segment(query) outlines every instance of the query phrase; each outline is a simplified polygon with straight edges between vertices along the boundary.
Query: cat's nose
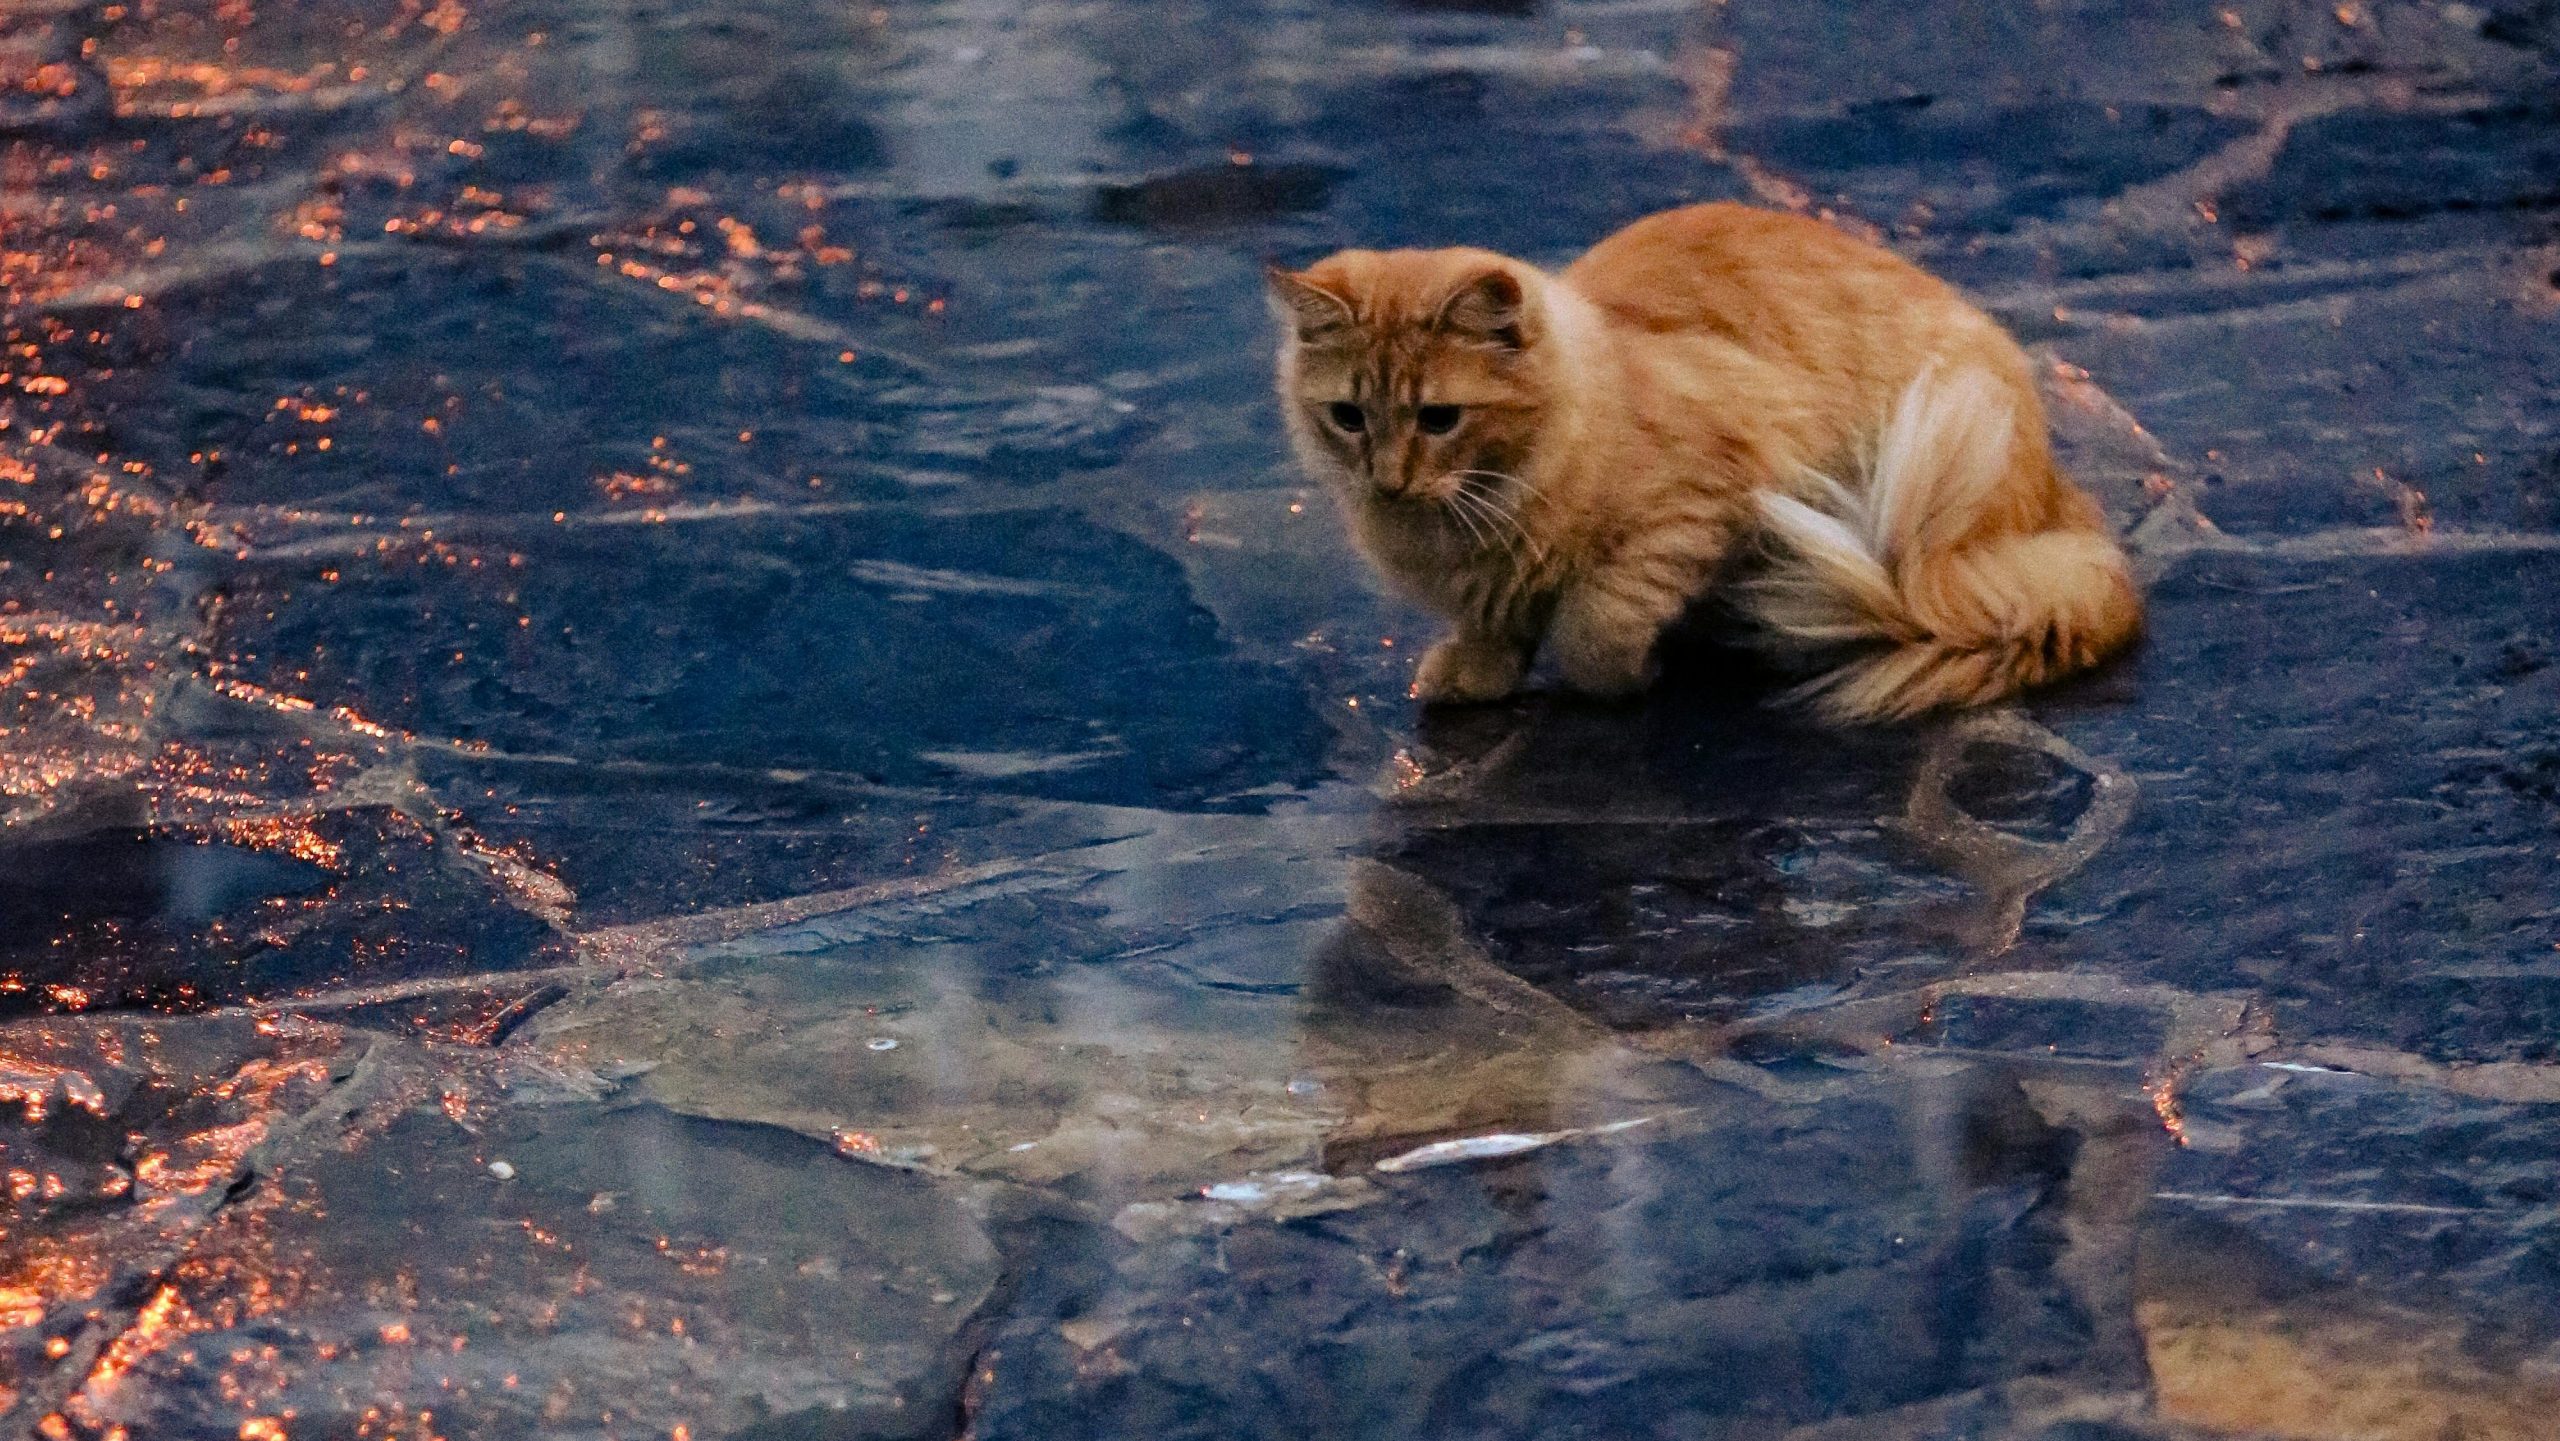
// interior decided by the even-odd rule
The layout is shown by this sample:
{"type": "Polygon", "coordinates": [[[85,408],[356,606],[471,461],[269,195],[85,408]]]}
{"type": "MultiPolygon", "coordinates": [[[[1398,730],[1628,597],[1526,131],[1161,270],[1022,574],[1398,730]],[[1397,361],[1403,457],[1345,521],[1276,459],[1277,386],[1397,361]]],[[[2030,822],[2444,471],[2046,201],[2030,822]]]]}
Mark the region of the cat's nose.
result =
{"type": "Polygon", "coordinates": [[[1420,473],[1418,458],[1408,452],[1385,459],[1373,472],[1373,481],[1380,494],[1393,498],[1400,498],[1414,490],[1419,483],[1420,473]]]}

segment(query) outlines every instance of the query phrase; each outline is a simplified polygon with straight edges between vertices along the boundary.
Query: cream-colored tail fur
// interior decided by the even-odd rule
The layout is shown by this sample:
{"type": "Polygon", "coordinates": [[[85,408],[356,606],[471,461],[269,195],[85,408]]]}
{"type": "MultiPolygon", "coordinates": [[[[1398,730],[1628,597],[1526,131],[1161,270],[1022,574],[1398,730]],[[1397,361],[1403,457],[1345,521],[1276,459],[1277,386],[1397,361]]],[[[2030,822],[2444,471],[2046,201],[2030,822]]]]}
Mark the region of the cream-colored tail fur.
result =
{"type": "Polygon", "coordinates": [[[1995,376],[1972,368],[1949,375],[1927,373],[1907,386],[1878,439],[1861,488],[1809,473],[1803,500],[1767,492],[1759,499],[1774,558],[1767,574],[1744,587],[1743,603],[1781,648],[1801,652],[1861,645],[1870,649],[1789,692],[1828,718],[1846,722],[1900,719],[1941,707],[1985,703],[2096,663],[2131,639],[2140,626],[2140,602],[2123,553],[2107,534],[2089,529],[1984,534],[1991,511],[2017,507],[2011,468],[2015,413],[1995,376]]]}

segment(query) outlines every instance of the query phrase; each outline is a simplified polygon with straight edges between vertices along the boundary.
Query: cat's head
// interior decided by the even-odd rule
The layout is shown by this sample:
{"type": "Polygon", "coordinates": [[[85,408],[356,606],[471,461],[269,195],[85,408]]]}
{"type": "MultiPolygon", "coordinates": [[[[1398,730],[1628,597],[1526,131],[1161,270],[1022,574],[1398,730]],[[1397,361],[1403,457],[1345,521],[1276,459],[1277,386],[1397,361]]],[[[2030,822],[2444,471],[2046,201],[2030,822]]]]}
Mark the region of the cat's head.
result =
{"type": "Polygon", "coordinates": [[[1385,511],[1445,514],[1454,526],[1482,520],[1480,499],[1516,508],[1521,476],[1551,405],[1553,349],[1539,272],[1519,262],[1478,249],[1339,252],[1298,273],[1275,267],[1267,273],[1273,306],[1284,330],[1278,370],[1281,400],[1295,447],[1306,464],[1354,505],[1385,511]]]}

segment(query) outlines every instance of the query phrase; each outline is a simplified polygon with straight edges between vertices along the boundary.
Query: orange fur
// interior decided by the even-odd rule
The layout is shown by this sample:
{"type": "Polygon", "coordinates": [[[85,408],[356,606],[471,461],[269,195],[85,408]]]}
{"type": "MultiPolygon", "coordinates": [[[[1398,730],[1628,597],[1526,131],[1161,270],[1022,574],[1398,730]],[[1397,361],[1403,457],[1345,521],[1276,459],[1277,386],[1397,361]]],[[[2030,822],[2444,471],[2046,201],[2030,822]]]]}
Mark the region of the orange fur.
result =
{"type": "Polygon", "coordinates": [[[1716,583],[1739,542],[1762,536],[1767,564],[1736,593],[1773,647],[1838,661],[1796,693],[1836,720],[1875,720],[1988,701],[2099,662],[2139,631],[2140,598],[2098,507],[2056,469],[2027,357],[1999,326],[1937,280],[1884,250],[1803,218],[1719,203],[1661,213],[1626,227],[1556,275],[1482,250],[1341,252],[1300,273],[1272,271],[1274,305],[1286,324],[1278,380],[1293,448],[1341,496],[1356,541],[1387,576],[1455,622],[1418,668],[1413,693],[1427,701],[1491,700],[1515,689],[1542,644],[1573,688],[1615,696],[1649,685],[1659,632],[1716,583]]]}

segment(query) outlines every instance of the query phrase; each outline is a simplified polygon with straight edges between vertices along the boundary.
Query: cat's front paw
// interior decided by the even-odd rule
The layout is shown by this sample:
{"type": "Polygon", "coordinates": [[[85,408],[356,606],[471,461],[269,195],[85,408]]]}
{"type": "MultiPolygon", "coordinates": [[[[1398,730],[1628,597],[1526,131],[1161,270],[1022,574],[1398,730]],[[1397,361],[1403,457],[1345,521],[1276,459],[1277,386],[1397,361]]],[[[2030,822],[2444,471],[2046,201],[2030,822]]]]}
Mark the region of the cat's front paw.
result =
{"type": "Polygon", "coordinates": [[[1625,699],[1649,689],[1656,679],[1659,671],[1650,635],[1585,635],[1566,636],[1555,648],[1558,668],[1566,684],[1574,691],[1594,698],[1625,699]]]}
{"type": "Polygon", "coordinates": [[[1411,697],[1426,704],[1487,702],[1508,696],[1517,687],[1525,668],[1525,656],[1515,647],[1453,638],[1436,643],[1422,658],[1410,690],[1411,697]]]}
{"type": "Polygon", "coordinates": [[[1659,673],[1655,650],[1658,627],[1646,616],[1577,596],[1571,596],[1559,607],[1546,641],[1565,683],[1576,692],[1597,698],[1616,699],[1631,697],[1650,688],[1659,673]]]}
{"type": "Polygon", "coordinates": [[[1620,650],[1584,656],[1575,663],[1559,665],[1565,681],[1577,693],[1600,699],[1628,699],[1648,690],[1658,677],[1658,667],[1646,651],[1620,650]]]}

